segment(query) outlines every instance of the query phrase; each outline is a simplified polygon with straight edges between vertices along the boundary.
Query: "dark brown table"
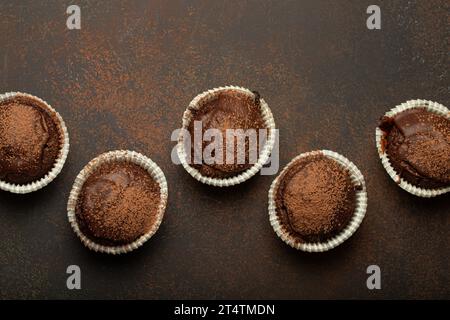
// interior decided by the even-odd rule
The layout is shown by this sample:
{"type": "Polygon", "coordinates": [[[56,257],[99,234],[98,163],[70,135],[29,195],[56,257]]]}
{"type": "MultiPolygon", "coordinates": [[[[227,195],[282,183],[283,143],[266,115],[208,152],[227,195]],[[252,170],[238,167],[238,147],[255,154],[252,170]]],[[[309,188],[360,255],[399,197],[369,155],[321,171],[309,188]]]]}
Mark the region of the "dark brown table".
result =
{"type": "Polygon", "coordinates": [[[449,246],[450,196],[423,199],[410,195],[396,186],[383,169],[375,148],[374,131],[378,118],[390,108],[409,99],[423,98],[449,105],[448,48],[448,1],[377,1],[382,13],[382,30],[366,29],[366,10],[372,1],[75,1],[81,8],[82,30],[67,30],[66,9],[73,1],[11,1],[0,3],[0,92],[19,91],[32,93],[46,100],[62,114],[69,129],[71,144],[68,160],[60,176],[44,190],[28,195],[15,195],[0,191],[0,298],[288,298],[450,298],[449,246]],[[268,221],[267,193],[274,176],[257,176],[236,188],[218,189],[199,184],[180,167],[172,164],[170,155],[175,143],[170,140],[171,132],[180,126],[183,111],[193,97],[204,90],[227,84],[240,85],[260,92],[271,108],[280,131],[280,166],[284,165],[297,154],[316,149],[330,149],[345,155],[357,165],[365,176],[369,200],[366,218],[354,236],[338,248],[323,254],[307,254],[291,249],[276,237],[268,221]],[[158,163],[165,173],[169,184],[169,204],[160,230],[142,249],[122,256],[99,255],[84,248],[70,228],[66,214],[68,195],[76,175],[88,161],[103,152],[115,149],[129,149],[144,153],[158,163]],[[82,290],[66,289],[66,267],[73,263],[82,269],[82,290]],[[373,263],[381,267],[382,290],[371,290],[366,288],[366,268],[373,263]]]}

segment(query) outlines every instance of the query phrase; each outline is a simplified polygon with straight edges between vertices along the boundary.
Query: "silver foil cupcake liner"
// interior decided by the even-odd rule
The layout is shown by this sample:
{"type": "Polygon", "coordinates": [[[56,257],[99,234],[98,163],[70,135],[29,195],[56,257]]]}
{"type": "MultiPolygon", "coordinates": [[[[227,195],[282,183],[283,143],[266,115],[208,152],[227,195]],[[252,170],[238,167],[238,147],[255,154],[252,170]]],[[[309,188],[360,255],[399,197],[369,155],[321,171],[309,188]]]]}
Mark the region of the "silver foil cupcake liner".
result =
{"type": "MultiPolygon", "coordinates": [[[[398,172],[396,172],[390,162],[388,154],[385,151],[383,147],[384,133],[378,126],[375,133],[377,150],[383,166],[388,174],[396,183],[399,186],[406,191],[414,195],[421,197],[430,198],[450,192],[450,187],[431,189],[426,189],[415,186],[402,178],[398,172]]],[[[392,117],[399,113],[409,109],[420,107],[424,107],[431,112],[450,118],[450,112],[448,108],[439,103],[426,100],[416,99],[418,100],[410,100],[398,105],[385,113],[385,116],[392,117]]]]}
{"type": "MultiPolygon", "coordinates": [[[[256,163],[245,171],[233,177],[221,179],[204,176],[195,168],[190,165],[186,160],[187,156],[185,148],[183,132],[181,132],[178,138],[177,149],[177,153],[181,163],[186,171],[194,178],[202,183],[214,186],[223,187],[231,186],[239,184],[249,179],[257,173],[262,168],[269,158],[275,143],[276,135],[275,122],[271,111],[267,103],[261,97],[260,102],[262,116],[267,128],[269,131],[267,140],[262,150],[256,163]]],[[[229,90],[234,90],[252,97],[254,97],[254,93],[249,90],[248,89],[236,86],[226,86],[212,89],[204,92],[196,96],[190,103],[183,115],[182,122],[182,129],[187,130],[192,118],[192,111],[200,108],[207,102],[212,100],[221,92],[229,90]]]]}
{"type": "Polygon", "coordinates": [[[54,115],[57,120],[58,120],[62,136],[62,144],[59,155],[54,164],[53,168],[42,178],[27,184],[15,184],[0,180],[0,189],[6,191],[18,194],[24,194],[33,192],[43,188],[53,181],[61,171],[64,165],[68,155],[70,145],[68,131],[63,119],[57,111],[51,107],[48,103],[41,99],[30,94],[19,92],[9,92],[0,95],[0,102],[19,96],[26,97],[33,100],[37,100],[41,105],[45,107],[50,114],[54,115]]]}
{"type": "Polygon", "coordinates": [[[300,154],[289,162],[282,171],[272,183],[268,195],[268,204],[269,220],[274,230],[278,237],[291,247],[302,251],[311,252],[323,252],[334,248],[339,245],[352,236],[352,235],[359,227],[365,215],[367,207],[367,195],[364,177],[357,167],[353,163],[343,156],[335,152],[327,150],[320,150],[300,154]],[[322,154],[332,159],[338,163],[349,172],[352,182],[362,186],[362,189],[356,192],[356,207],[352,218],[347,226],[338,234],[325,242],[321,242],[309,243],[305,242],[301,243],[292,236],[288,230],[284,228],[277,213],[275,198],[278,186],[279,179],[297,160],[301,158],[318,154],[322,154]]]}
{"type": "Polygon", "coordinates": [[[165,210],[167,205],[168,195],[168,188],[166,179],[164,174],[157,164],[147,157],[137,152],[125,150],[117,150],[104,153],[90,161],[82,170],[76,178],[71,191],[67,205],[68,217],[69,222],[73,230],[85,246],[94,251],[111,254],[121,254],[130,252],[140,247],[156,233],[163,219],[165,210]],[[160,186],[160,196],[161,198],[158,210],[157,218],[151,229],[146,233],[133,242],[128,244],[115,246],[107,246],[96,243],[83,234],[79,227],[76,217],[76,206],[80,192],[86,180],[100,165],[109,162],[124,162],[133,163],[138,165],[146,170],[160,186]]]}

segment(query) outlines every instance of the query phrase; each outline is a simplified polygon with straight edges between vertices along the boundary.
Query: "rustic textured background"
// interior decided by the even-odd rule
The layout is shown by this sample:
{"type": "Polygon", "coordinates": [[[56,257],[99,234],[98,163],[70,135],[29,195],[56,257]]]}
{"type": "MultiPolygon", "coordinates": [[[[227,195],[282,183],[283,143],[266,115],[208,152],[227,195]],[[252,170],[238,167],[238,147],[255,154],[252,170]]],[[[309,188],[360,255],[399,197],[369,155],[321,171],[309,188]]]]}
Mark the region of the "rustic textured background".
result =
{"type": "Polygon", "coordinates": [[[30,195],[15,195],[0,191],[0,298],[381,298],[450,298],[449,254],[450,196],[427,200],[411,196],[396,186],[382,168],[375,149],[374,130],[378,118],[388,109],[409,99],[423,98],[449,105],[448,48],[448,1],[376,1],[382,10],[382,31],[369,31],[366,27],[366,9],[373,1],[77,1],[82,10],[82,29],[71,31],[66,28],[66,7],[75,1],[13,1],[0,3],[0,91],[25,91],[45,99],[64,116],[70,134],[71,148],[67,163],[59,177],[45,189],[30,195]],[[280,134],[281,167],[300,152],[326,148],[344,154],[356,164],[366,177],[369,201],[367,215],[357,233],[339,248],[323,254],[307,254],[291,249],[276,237],[268,221],[267,194],[273,176],[257,176],[242,185],[224,190],[198,184],[181,167],[171,164],[171,132],[180,125],[182,113],[192,97],[204,90],[226,84],[241,85],[260,92],[272,109],[280,134]],[[130,254],[116,257],[97,254],[84,248],[71,230],[66,217],[66,202],[75,176],[88,161],[102,152],[120,148],[135,150],[150,156],[165,172],[169,185],[169,203],[161,229],[144,247],[130,254]],[[366,287],[366,267],[377,263],[382,269],[382,291],[369,291],[366,287]],[[82,291],[66,290],[66,266],[76,264],[82,268],[82,291]]]}

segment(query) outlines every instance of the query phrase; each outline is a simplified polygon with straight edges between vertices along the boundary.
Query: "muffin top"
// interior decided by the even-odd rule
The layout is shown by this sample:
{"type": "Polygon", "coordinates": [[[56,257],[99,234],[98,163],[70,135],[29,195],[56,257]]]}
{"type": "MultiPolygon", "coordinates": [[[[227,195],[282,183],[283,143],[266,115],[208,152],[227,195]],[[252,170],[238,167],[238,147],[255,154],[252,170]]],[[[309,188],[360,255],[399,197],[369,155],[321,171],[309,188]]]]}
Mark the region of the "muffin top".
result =
{"type": "Polygon", "coordinates": [[[17,96],[0,102],[0,180],[14,184],[26,184],[43,178],[53,167],[60,153],[62,145],[62,131],[55,115],[41,102],[30,97],[22,96],[17,96]]]}
{"type": "Polygon", "coordinates": [[[120,245],[132,243],[150,230],[157,220],[161,198],[159,185],[145,169],[134,163],[122,162],[108,162],[97,167],[86,180],[81,188],[75,211],[78,224],[82,233],[96,243],[103,245],[120,245]]]}
{"type": "Polygon", "coordinates": [[[435,188],[446,187],[450,185],[450,119],[429,111],[424,107],[418,107],[401,112],[392,117],[388,117],[384,116],[381,120],[379,127],[384,133],[384,137],[383,146],[395,171],[404,179],[415,186],[423,188],[435,188]]]}
{"type": "MultiPolygon", "coordinates": [[[[260,129],[267,129],[261,111],[260,101],[258,92],[253,97],[235,90],[226,90],[221,92],[211,100],[205,103],[198,109],[192,110],[192,118],[188,128],[191,139],[191,165],[198,170],[202,175],[215,178],[225,178],[235,176],[249,168],[256,163],[259,156],[260,129]],[[222,140],[219,147],[210,153],[204,150],[213,143],[216,139],[195,139],[195,134],[200,132],[197,126],[200,125],[201,130],[201,136],[204,136],[206,131],[210,129],[215,129],[221,133],[222,140]],[[211,154],[217,161],[209,161],[205,158],[205,154],[211,154]],[[227,129],[239,129],[241,130],[230,131],[227,139],[227,129]],[[254,130],[246,131],[253,128],[254,130]]],[[[266,141],[262,141],[262,145],[266,141]]]]}
{"type": "Polygon", "coordinates": [[[276,208],[282,227],[300,243],[323,242],[338,234],[348,225],[356,209],[356,191],[361,188],[352,182],[349,172],[334,160],[318,152],[318,153],[298,159],[283,172],[279,179],[275,197],[276,208]]]}

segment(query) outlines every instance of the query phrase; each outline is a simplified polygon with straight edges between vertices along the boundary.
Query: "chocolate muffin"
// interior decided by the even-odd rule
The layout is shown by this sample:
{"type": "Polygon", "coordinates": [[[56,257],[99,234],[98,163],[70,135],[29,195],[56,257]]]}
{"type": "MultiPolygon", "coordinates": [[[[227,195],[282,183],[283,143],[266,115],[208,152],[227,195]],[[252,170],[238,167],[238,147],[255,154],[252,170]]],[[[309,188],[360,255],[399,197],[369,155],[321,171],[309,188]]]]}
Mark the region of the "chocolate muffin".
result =
{"type": "Polygon", "coordinates": [[[341,164],[319,152],[314,152],[307,156],[299,158],[286,169],[278,179],[274,196],[277,216],[282,229],[299,243],[308,243],[325,242],[344,230],[351,220],[356,210],[356,192],[362,189],[362,185],[356,185],[352,180],[349,172],[341,164]]]}
{"type": "Polygon", "coordinates": [[[13,184],[27,184],[39,180],[47,175],[52,169],[60,154],[63,141],[63,133],[55,114],[42,102],[29,96],[25,96],[17,95],[0,102],[0,180],[13,184]]]}
{"type": "Polygon", "coordinates": [[[108,246],[114,246],[130,244],[148,232],[157,221],[159,206],[161,199],[160,186],[146,170],[137,164],[120,161],[103,163],[91,173],[82,186],[75,208],[75,215],[80,229],[86,237],[98,244],[108,246]]]}
{"type": "MultiPolygon", "coordinates": [[[[260,139],[260,130],[267,129],[261,111],[260,98],[257,92],[252,96],[236,90],[229,89],[220,92],[210,100],[206,102],[198,109],[192,109],[192,118],[189,124],[188,129],[191,140],[191,165],[195,168],[204,176],[215,178],[227,178],[235,176],[248,169],[257,162],[260,154],[260,141],[262,147],[266,139],[260,139]],[[215,129],[221,132],[222,141],[220,142],[221,148],[216,148],[211,154],[216,160],[220,158],[217,152],[221,152],[221,158],[222,161],[208,161],[204,156],[205,149],[211,144],[215,142],[215,137],[208,141],[195,139],[200,131],[196,125],[201,125],[201,136],[204,137],[206,131],[210,129],[215,129]],[[234,134],[227,137],[227,129],[235,129],[234,134]]],[[[266,137],[268,133],[266,130],[266,137]]]]}
{"type": "Polygon", "coordinates": [[[390,163],[399,176],[411,184],[421,188],[428,189],[447,187],[450,186],[450,119],[429,111],[424,106],[405,110],[391,117],[383,116],[378,127],[383,131],[382,147],[382,151],[387,153],[390,163]]]}

